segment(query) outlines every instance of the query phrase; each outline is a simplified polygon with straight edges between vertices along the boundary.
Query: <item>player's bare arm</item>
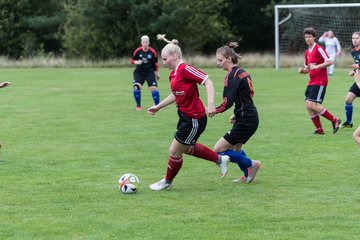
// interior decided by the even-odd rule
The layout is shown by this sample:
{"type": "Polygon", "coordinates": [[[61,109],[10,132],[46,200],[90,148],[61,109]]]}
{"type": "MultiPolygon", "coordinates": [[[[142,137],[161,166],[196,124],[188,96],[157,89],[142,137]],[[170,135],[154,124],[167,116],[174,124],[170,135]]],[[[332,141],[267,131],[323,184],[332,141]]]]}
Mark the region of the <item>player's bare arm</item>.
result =
{"type": "Polygon", "coordinates": [[[148,108],[147,112],[152,115],[155,115],[156,113],[157,112],[163,108],[175,102],[176,100],[176,98],[174,94],[172,92],[171,94],[157,105],[155,106],[151,106],[153,107],[148,108]]]}
{"type": "Polygon", "coordinates": [[[355,64],[351,64],[351,68],[358,69],[359,67],[359,65],[354,63],[355,64]]]}
{"type": "Polygon", "coordinates": [[[350,71],[348,75],[350,76],[354,76],[356,70],[359,69],[359,65],[354,63],[355,64],[351,64],[350,67],[354,69],[350,71]]]}
{"type": "Polygon", "coordinates": [[[299,73],[301,74],[305,74],[309,73],[309,68],[307,67],[300,67],[298,70],[299,73]]]}
{"type": "Polygon", "coordinates": [[[334,63],[333,62],[332,60],[331,60],[329,60],[325,62],[317,65],[315,64],[310,64],[309,66],[310,70],[313,70],[322,68],[326,68],[334,63]]]}
{"type": "Polygon", "coordinates": [[[236,118],[234,114],[230,116],[229,119],[229,123],[234,124],[235,124],[236,120],[236,118]]]}
{"type": "Polygon", "coordinates": [[[160,76],[158,72],[159,71],[155,71],[156,80],[160,80],[160,76]]]}
{"type": "Polygon", "coordinates": [[[208,107],[207,106],[208,116],[210,117],[212,117],[216,114],[216,110],[214,102],[214,98],[215,92],[213,84],[211,80],[209,79],[208,78],[205,82],[205,86],[207,95],[208,107]]]}

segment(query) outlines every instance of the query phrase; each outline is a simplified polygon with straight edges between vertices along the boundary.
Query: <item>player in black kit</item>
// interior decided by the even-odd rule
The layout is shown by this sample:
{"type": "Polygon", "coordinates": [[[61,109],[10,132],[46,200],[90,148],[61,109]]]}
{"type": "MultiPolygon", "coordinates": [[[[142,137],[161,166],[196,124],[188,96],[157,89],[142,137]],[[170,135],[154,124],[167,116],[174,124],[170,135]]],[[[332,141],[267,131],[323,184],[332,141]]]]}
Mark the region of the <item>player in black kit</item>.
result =
{"type": "Polygon", "coordinates": [[[230,44],[222,47],[217,50],[216,57],[218,66],[227,72],[224,81],[223,102],[216,110],[215,114],[224,112],[235,104],[234,114],[230,119],[231,123],[233,123],[233,128],[226,133],[223,137],[218,140],[214,147],[215,152],[229,156],[231,162],[237,163],[240,168],[244,173],[244,175],[238,179],[232,180],[235,182],[242,182],[251,183],[255,178],[257,173],[260,168],[261,162],[256,160],[252,160],[247,156],[242,147],[250,138],[254,134],[258,127],[259,122],[257,110],[252,99],[254,93],[252,85],[252,81],[250,75],[243,69],[236,65],[240,57],[233,49],[239,45],[236,43],[230,43],[230,44]]]}
{"type": "Polygon", "coordinates": [[[131,59],[132,64],[136,65],[134,72],[134,76],[133,89],[134,97],[137,105],[136,110],[142,110],[141,103],[141,90],[143,85],[146,80],[153,99],[156,106],[160,101],[160,96],[157,85],[157,80],[160,78],[158,72],[158,60],[156,51],[151,47],[149,45],[150,41],[148,36],[145,35],[141,37],[141,47],[139,47],[135,50],[131,59]]]}
{"type": "MultiPolygon", "coordinates": [[[[346,121],[340,126],[343,128],[352,128],[353,124],[352,120],[353,108],[353,101],[357,98],[355,97],[360,97],[360,90],[357,84],[355,82],[350,88],[345,98],[345,105],[346,121]]],[[[360,68],[360,32],[354,32],[352,36],[352,42],[354,47],[351,52],[351,54],[354,60],[354,64],[350,66],[354,69],[350,71],[349,75],[352,76],[354,75],[356,71],[360,68]]]]}

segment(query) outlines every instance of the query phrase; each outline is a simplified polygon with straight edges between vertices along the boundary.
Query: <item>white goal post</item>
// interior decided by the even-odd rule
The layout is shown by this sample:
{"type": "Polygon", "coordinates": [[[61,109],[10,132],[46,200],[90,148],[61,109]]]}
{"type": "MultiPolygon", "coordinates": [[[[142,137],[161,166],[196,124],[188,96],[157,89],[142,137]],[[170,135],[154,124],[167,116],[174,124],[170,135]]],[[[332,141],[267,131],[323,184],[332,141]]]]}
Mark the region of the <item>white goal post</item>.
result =
{"type": "MultiPolygon", "coordinates": [[[[318,9],[320,14],[320,9],[331,8],[343,8],[347,7],[350,8],[354,7],[359,8],[358,11],[360,14],[360,3],[345,3],[341,4],[303,4],[281,5],[275,5],[274,13],[275,17],[275,67],[277,70],[280,69],[280,25],[288,21],[291,21],[292,16],[291,11],[291,10],[298,9],[318,9]],[[279,10],[281,9],[290,9],[289,14],[281,20],[279,18],[279,10]]],[[[313,27],[318,23],[316,20],[312,23],[315,25],[310,25],[304,26],[301,30],[301,35],[302,33],[302,29],[306,27],[313,27]]],[[[318,32],[319,37],[322,34],[321,29],[316,29],[316,26],[315,28],[318,32]]],[[[360,27],[355,30],[352,31],[360,31],[360,27]]],[[[356,19],[360,20],[360,15],[359,13],[359,18],[356,19]]],[[[327,30],[332,29],[330,26],[327,30]]],[[[325,19],[321,21],[329,21],[325,19]]],[[[318,14],[315,11],[314,15],[318,14]]],[[[351,40],[351,37],[348,39],[351,40]]],[[[356,22],[360,22],[360,21],[356,21],[356,22]]]]}

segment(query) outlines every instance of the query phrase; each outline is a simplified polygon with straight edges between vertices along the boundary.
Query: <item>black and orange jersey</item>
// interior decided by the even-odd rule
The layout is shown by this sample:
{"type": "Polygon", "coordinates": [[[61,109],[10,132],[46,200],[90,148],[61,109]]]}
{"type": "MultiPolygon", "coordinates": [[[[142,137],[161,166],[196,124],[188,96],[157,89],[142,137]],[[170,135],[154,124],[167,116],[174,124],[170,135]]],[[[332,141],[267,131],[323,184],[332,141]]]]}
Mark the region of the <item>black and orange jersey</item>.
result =
{"type": "Polygon", "coordinates": [[[227,73],[224,80],[223,101],[221,105],[216,108],[216,112],[219,113],[224,112],[235,104],[234,112],[235,116],[240,116],[257,114],[255,105],[252,98],[254,94],[251,77],[244,69],[235,66],[227,73]]]}

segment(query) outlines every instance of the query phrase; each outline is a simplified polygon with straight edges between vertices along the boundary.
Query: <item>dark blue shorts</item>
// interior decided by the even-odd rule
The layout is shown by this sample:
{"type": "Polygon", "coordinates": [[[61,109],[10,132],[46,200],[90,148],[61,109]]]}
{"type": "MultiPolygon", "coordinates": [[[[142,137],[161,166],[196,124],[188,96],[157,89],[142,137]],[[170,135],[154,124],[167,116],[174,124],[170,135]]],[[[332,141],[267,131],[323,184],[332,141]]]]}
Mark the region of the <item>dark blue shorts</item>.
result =
{"type": "Polygon", "coordinates": [[[137,83],[141,84],[142,86],[146,80],[148,85],[149,86],[153,86],[157,87],[157,83],[155,73],[154,71],[145,72],[141,72],[136,70],[134,72],[134,86],[136,82],[137,83]]]}

